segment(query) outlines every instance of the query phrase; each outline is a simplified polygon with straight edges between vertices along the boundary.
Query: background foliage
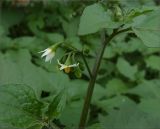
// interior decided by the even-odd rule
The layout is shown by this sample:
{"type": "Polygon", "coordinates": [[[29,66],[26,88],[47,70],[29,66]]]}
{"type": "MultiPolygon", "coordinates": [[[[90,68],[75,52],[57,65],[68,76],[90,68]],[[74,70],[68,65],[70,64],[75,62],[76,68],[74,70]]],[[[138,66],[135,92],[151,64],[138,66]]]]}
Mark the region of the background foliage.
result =
{"type": "MultiPolygon", "coordinates": [[[[82,77],[77,79],[74,74],[66,74],[59,70],[57,64],[56,60],[65,54],[60,49],[56,54],[56,56],[52,63],[46,63],[39,57],[41,56],[38,52],[57,42],[61,42],[65,39],[68,43],[79,49],[86,48],[91,50],[87,58],[90,68],[92,67],[100,40],[99,33],[95,33],[101,28],[106,27],[109,35],[111,30],[117,26],[117,23],[113,23],[108,17],[101,21],[101,15],[91,17],[94,12],[104,10],[96,5],[90,6],[89,5],[95,4],[96,0],[82,2],[69,0],[59,1],[45,0],[47,1],[14,0],[16,1],[5,0],[1,2],[0,25],[0,112],[0,128],[3,129],[25,128],[30,129],[39,129],[43,127],[48,119],[53,119],[53,123],[57,126],[63,128],[70,129],[78,126],[84,98],[88,84],[89,76],[85,68],[83,72],[82,77]],[[84,8],[88,12],[82,15],[84,8]],[[84,36],[78,36],[79,35],[89,34],[84,36]],[[89,6],[87,10],[85,6],[89,6]],[[81,14],[82,17],[80,22],[81,14]]],[[[143,26],[147,26],[148,31],[134,29],[136,35],[131,32],[122,34],[116,37],[109,45],[106,49],[99,73],[94,92],[87,125],[87,129],[98,128],[104,128],[115,129],[119,128],[128,129],[133,128],[144,129],[151,129],[160,128],[159,120],[160,116],[160,47],[150,47],[150,45],[158,45],[160,33],[156,34],[160,30],[159,22],[156,22],[160,17],[155,18],[149,17],[143,26]],[[155,30],[151,30],[151,26],[155,28],[155,30]]],[[[157,7],[159,2],[151,0],[122,0],[120,3],[124,10],[127,11],[134,9],[139,13],[144,13],[142,7],[150,9],[157,7]]],[[[112,2],[108,0],[109,1],[103,1],[108,8],[112,2]]],[[[135,27],[142,24],[134,24],[135,27]]],[[[137,19],[139,22],[141,19],[137,19]]]]}

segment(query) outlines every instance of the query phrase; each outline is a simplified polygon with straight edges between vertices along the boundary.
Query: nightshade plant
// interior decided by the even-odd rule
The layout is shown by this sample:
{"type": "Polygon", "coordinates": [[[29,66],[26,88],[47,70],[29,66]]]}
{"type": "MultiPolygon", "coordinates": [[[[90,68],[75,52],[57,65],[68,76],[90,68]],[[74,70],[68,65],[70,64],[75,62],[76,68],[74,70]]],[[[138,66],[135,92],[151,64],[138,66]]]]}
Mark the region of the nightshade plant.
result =
{"type": "MultiPolygon", "coordinates": [[[[125,14],[121,8],[118,2],[114,1],[112,6],[111,5],[112,10],[109,9],[105,10],[105,6],[102,2],[96,3],[85,8],[83,13],[81,17],[79,28],[79,35],[85,35],[101,31],[101,40],[100,47],[97,54],[93,68],[92,73],[88,65],[86,60],[83,61],[88,69],[88,73],[90,74],[90,79],[86,96],[80,121],[79,125],[79,129],[81,129],[85,127],[86,122],[90,104],[97,76],[104,52],[106,47],[114,37],[122,33],[129,32],[135,33],[138,37],[144,39],[143,34],[141,34],[141,28],[144,32],[145,33],[149,33],[147,29],[151,26],[146,26],[146,31],[144,27],[145,22],[149,23],[147,22],[151,22],[153,26],[152,25],[153,29],[157,30],[159,26],[160,28],[160,23],[158,23],[158,21],[160,21],[159,9],[156,10],[148,8],[140,10],[132,10],[129,12],[125,14]],[[151,18],[149,21],[149,16],[157,19],[157,23],[152,23],[152,22],[151,18]],[[111,34],[107,35],[106,30],[107,32],[107,28],[110,28],[111,34]],[[144,14],[147,14],[150,13],[148,17],[144,14]],[[155,24],[155,28],[153,27],[155,24]],[[141,20],[142,18],[142,21],[138,21],[141,20]]],[[[69,73],[71,67],[78,67],[79,63],[75,64],[70,63],[70,61],[69,61],[71,57],[70,53],[69,54],[66,60],[66,65],[64,65],[58,62],[61,66],[60,70],[64,69],[66,73],[69,73]]],[[[160,47],[160,38],[158,37],[157,41],[149,43],[144,42],[147,46],[152,47],[160,47]]],[[[83,59],[84,59],[83,50],[79,52],[76,48],[69,52],[73,53],[73,54],[80,53],[83,55],[83,59]]],[[[50,48],[47,49],[51,49],[51,46],[50,48]]],[[[46,57],[49,56],[48,54],[46,57]]]]}
{"type": "MultiPolygon", "coordinates": [[[[78,30],[78,35],[81,40],[85,42],[87,36],[91,36],[100,37],[94,49],[90,49],[84,45],[83,45],[82,49],[71,44],[69,42],[70,39],[66,38],[62,38],[60,42],[58,41],[46,48],[41,47],[38,52],[38,57],[41,53],[41,57],[44,58],[45,62],[53,66],[52,62],[56,62],[55,65],[61,72],[64,71],[64,73],[72,76],[72,78],[83,78],[84,66],[85,66],[88,73],[88,85],[81,114],[81,115],[75,117],[80,117],[79,126],[73,128],[85,129],[89,124],[87,123],[89,111],[91,106],[91,102],[94,97],[94,90],[97,84],[96,83],[98,75],[100,71],[100,67],[103,63],[103,57],[105,52],[105,49],[109,48],[111,43],[123,34],[127,35],[131,35],[137,38],[138,41],[142,41],[146,47],[160,48],[160,8],[155,6],[146,6],[139,8],[130,8],[123,5],[123,2],[116,0],[111,0],[105,1],[101,0],[96,2],[88,2],[85,6],[82,13],[79,21],[78,30]],[[91,67],[89,59],[91,56],[94,59],[93,68],[91,67]],[[89,53],[94,51],[96,49],[96,53],[95,57],[89,53]],[[59,57],[56,56],[59,51],[62,53],[59,57]]],[[[59,88],[58,92],[49,98],[45,100],[41,100],[37,99],[37,95],[31,87],[23,84],[8,84],[0,87],[0,102],[5,108],[0,108],[0,122],[16,128],[35,129],[48,129],[63,128],[63,123],[57,123],[62,120],[58,120],[63,110],[65,113],[65,107],[68,101],[72,101],[67,99],[68,93],[68,89],[66,86],[59,88]],[[10,112],[13,107],[16,112],[10,112]],[[12,100],[9,104],[7,102],[12,100]]],[[[132,81],[137,79],[133,76],[136,72],[138,67],[130,66],[123,58],[119,58],[118,61],[117,66],[119,70],[124,76],[129,78],[132,81]],[[125,66],[127,70],[131,69],[127,75],[125,71],[125,66]]],[[[102,125],[98,123],[88,128],[96,128],[98,129],[107,127],[108,128],[115,129],[110,120],[114,119],[114,117],[104,119],[101,115],[100,117],[102,125]],[[109,124],[105,124],[108,122],[109,120],[109,124]]],[[[32,21],[33,26],[31,26],[31,22],[29,25],[35,34],[44,39],[43,33],[38,32],[36,27],[34,25],[34,21],[32,21]]],[[[126,106],[122,105],[120,109],[122,114],[118,114],[117,117],[118,118],[125,113],[126,106]]],[[[138,127],[146,128],[146,123],[140,119],[140,123],[137,124],[138,127]]],[[[136,105],[135,103],[131,102],[127,99],[122,97],[123,102],[127,101],[131,107],[136,105]]],[[[115,79],[115,83],[117,83],[123,87],[124,85],[121,80],[115,79]]],[[[137,92],[133,90],[134,91],[129,91],[123,93],[127,95],[132,98],[132,96],[127,94],[137,92]]],[[[135,119],[138,118],[137,114],[145,115],[141,112],[135,112],[135,119]]],[[[159,66],[150,64],[154,68],[159,70],[159,66]]],[[[38,25],[40,28],[43,24],[41,20],[40,19],[38,25]]],[[[118,100],[114,100],[111,104],[117,104],[118,100]]],[[[116,111],[111,110],[112,114],[116,116],[116,111]]],[[[134,125],[127,124],[127,129],[134,125]]],[[[12,48],[18,49],[14,45],[10,47],[12,48]]],[[[156,60],[154,56],[149,60],[156,60]]],[[[153,127],[158,127],[157,122],[153,127]]],[[[131,120],[131,123],[135,124],[136,122],[131,120]]],[[[123,124],[119,124],[119,127],[123,127],[123,124]]],[[[146,99],[143,103],[147,105],[146,99]]],[[[21,52],[26,56],[28,54],[21,52]]],[[[159,85],[158,84],[155,79],[155,84],[159,85]]],[[[153,101],[157,104],[158,106],[157,101],[153,101]]],[[[68,116],[68,119],[73,120],[69,118],[71,116],[68,116]]],[[[72,128],[70,126],[65,128],[72,128]]],[[[139,74],[140,77],[143,73],[139,74]]],[[[136,110],[130,110],[133,112],[136,110]]],[[[61,81],[60,79],[58,83],[61,81]]],[[[103,96],[101,99],[103,100],[103,96]]]]}

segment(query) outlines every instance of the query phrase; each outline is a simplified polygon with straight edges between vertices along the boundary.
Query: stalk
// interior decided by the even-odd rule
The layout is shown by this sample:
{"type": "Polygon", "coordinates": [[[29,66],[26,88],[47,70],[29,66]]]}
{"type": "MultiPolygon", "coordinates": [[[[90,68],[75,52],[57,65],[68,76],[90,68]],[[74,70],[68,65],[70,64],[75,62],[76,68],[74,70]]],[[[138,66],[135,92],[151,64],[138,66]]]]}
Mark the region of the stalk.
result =
{"type": "Polygon", "coordinates": [[[86,59],[84,55],[83,56],[83,52],[82,54],[81,52],[82,58],[85,64],[90,77],[91,78],[92,78],[92,74],[88,64],[86,59]]]}
{"type": "Polygon", "coordinates": [[[97,55],[95,63],[92,71],[91,76],[88,87],[86,96],[83,108],[81,115],[79,126],[79,129],[85,129],[85,126],[87,118],[90,105],[93,92],[95,84],[99,69],[103,56],[106,46],[115,36],[121,33],[131,30],[131,28],[126,28],[128,29],[119,30],[118,32],[118,29],[115,29],[111,35],[106,39],[105,33],[104,29],[103,32],[101,34],[101,41],[102,43],[98,54],[97,55]]]}

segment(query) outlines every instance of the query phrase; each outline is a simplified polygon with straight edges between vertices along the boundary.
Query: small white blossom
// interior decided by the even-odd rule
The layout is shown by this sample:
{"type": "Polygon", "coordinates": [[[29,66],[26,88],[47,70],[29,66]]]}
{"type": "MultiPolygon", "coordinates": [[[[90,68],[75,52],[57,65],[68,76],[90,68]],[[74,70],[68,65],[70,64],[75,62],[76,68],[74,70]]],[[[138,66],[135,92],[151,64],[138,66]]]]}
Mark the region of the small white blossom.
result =
{"type": "Polygon", "coordinates": [[[48,48],[44,50],[39,52],[39,53],[43,53],[41,57],[43,57],[41,58],[45,57],[45,62],[49,62],[47,61],[51,62],[52,58],[54,58],[55,54],[55,51],[52,50],[54,49],[48,48]]]}
{"type": "Polygon", "coordinates": [[[76,67],[80,64],[79,63],[68,65],[62,64],[58,61],[60,60],[57,60],[58,64],[61,66],[60,69],[61,70],[68,68],[75,67],[76,67]]]}

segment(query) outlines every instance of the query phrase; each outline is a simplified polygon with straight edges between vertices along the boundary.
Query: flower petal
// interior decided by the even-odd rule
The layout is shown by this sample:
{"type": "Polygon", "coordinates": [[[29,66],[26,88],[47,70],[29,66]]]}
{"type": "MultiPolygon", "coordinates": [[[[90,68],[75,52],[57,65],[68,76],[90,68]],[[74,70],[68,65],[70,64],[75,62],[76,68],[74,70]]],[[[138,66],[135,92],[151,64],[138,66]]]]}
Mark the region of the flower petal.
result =
{"type": "Polygon", "coordinates": [[[69,67],[76,67],[80,64],[78,62],[77,64],[73,64],[68,66],[69,67]]]}
{"type": "Polygon", "coordinates": [[[37,53],[42,53],[46,51],[48,49],[44,49],[46,50],[40,51],[37,53]]]}
{"type": "Polygon", "coordinates": [[[68,67],[69,66],[64,65],[60,67],[60,70],[62,70],[68,67]]]}
{"type": "Polygon", "coordinates": [[[50,52],[47,56],[46,54],[45,62],[51,61],[50,62],[50,64],[52,59],[55,55],[55,53],[53,51],[51,54],[50,52]]]}
{"type": "Polygon", "coordinates": [[[42,52],[44,52],[41,57],[47,56],[48,54],[52,52],[53,51],[49,48],[46,49],[42,52]]]}

